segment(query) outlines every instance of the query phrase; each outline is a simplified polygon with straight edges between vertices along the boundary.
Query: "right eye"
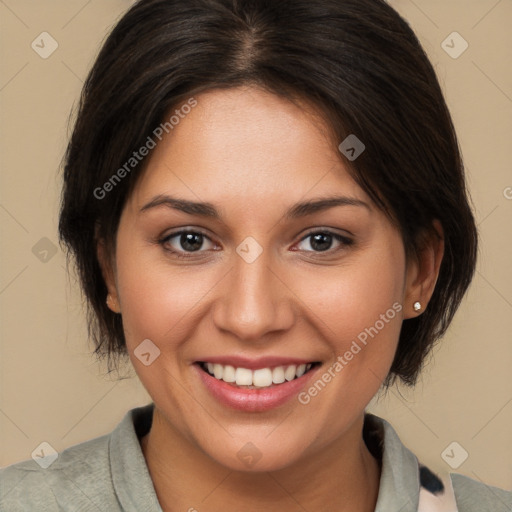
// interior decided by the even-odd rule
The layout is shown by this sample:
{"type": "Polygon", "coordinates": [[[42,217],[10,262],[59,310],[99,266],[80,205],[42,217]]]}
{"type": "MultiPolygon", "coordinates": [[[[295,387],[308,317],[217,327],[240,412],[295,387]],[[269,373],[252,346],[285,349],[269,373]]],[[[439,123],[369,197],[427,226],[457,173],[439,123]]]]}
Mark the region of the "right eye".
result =
{"type": "Polygon", "coordinates": [[[192,253],[205,252],[200,250],[206,240],[213,244],[207,235],[199,231],[187,230],[181,230],[167,235],[159,240],[159,242],[165,250],[179,258],[187,258],[194,257],[192,253]]]}

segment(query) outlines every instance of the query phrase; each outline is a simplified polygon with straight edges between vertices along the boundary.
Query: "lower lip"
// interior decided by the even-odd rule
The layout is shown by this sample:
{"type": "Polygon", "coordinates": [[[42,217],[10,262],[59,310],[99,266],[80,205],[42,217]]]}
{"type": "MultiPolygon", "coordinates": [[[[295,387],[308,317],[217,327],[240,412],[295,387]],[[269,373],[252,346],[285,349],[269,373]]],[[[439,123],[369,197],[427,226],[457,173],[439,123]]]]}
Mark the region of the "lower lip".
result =
{"type": "Polygon", "coordinates": [[[235,387],[227,383],[212,376],[201,368],[198,364],[193,364],[200,378],[208,390],[218,401],[224,405],[234,409],[250,412],[260,412],[272,409],[284,404],[299,394],[316,371],[318,367],[312,369],[299,378],[281,384],[259,389],[251,389],[235,387]]]}

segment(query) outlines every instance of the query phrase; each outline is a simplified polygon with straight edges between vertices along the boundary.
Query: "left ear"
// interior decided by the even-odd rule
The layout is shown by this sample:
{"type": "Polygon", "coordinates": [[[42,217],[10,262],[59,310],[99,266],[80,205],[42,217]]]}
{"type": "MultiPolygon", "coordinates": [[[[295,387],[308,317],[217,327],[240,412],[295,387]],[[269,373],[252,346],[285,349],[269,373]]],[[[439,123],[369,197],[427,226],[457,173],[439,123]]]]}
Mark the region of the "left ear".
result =
{"type": "Polygon", "coordinates": [[[406,273],[406,279],[403,304],[404,308],[404,319],[417,316],[423,312],[426,308],[434,291],[439,274],[439,270],[444,253],[444,233],[440,222],[437,219],[432,222],[432,229],[422,234],[417,247],[415,255],[408,261],[406,273]],[[415,311],[414,305],[417,301],[421,304],[421,309],[415,311]]]}

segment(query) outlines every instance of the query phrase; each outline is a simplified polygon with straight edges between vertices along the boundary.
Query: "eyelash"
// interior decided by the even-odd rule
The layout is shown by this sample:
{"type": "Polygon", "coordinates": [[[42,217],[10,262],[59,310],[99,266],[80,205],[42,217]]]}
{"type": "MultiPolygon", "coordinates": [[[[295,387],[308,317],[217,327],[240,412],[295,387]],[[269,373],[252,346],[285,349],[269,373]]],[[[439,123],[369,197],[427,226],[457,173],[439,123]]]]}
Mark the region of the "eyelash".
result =
{"type": "MultiPolygon", "coordinates": [[[[158,242],[164,249],[166,251],[176,257],[182,259],[186,259],[195,258],[197,253],[205,252],[204,251],[180,252],[173,249],[169,249],[166,245],[172,239],[187,233],[195,234],[199,234],[211,241],[208,235],[199,230],[182,230],[167,235],[164,237],[158,240],[158,242]]],[[[299,243],[317,234],[330,235],[341,244],[341,247],[333,251],[330,248],[325,251],[304,251],[307,252],[311,252],[317,254],[330,254],[339,252],[345,247],[353,245],[354,240],[326,229],[327,230],[317,230],[307,233],[299,242],[299,243]]]]}

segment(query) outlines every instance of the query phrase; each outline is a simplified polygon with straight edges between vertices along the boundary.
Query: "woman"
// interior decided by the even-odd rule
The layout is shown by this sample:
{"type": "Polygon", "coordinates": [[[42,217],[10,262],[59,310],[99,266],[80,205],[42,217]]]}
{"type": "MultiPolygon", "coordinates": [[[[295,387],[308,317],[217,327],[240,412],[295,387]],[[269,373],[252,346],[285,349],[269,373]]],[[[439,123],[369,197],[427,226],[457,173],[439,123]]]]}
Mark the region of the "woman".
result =
{"type": "Polygon", "coordinates": [[[364,411],[374,394],[398,379],[413,386],[433,343],[445,332],[474,274],[477,238],[453,125],[432,67],[412,31],[393,9],[380,0],[302,0],[275,2],[267,0],[140,0],[125,14],[106,41],[87,80],[65,162],[60,233],[76,263],[90,310],[91,331],[98,353],[114,365],[127,355],[152,399],[148,406],[131,410],[111,434],[69,448],[44,470],[29,460],[1,471],[4,510],[212,511],[251,510],[343,511],[512,510],[512,494],[459,475],[434,475],[401,442],[389,423],[364,411]]]}

